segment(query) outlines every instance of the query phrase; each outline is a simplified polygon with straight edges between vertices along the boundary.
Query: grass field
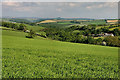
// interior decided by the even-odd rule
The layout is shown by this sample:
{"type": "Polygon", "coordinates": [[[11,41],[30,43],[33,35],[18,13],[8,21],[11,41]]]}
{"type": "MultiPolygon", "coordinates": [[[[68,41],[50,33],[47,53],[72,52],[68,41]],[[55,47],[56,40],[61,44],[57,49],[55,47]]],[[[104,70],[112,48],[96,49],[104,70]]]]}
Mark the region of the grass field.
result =
{"type": "Polygon", "coordinates": [[[64,22],[60,22],[57,24],[68,24],[69,25],[74,24],[76,23],[64,22]]]}
{"type": "Polygon", "coordinates": [[[120,27],[116,27],[108,29],[111,31],[115,29],[119,29],[120,31],[120,27]]]}
{"type": "Polygon", "coordinates": [[[92,20],[90,21],[85,21],[81,23],[84,24],[96,24],[94,25],[102,24],[106,24],[105,20],[92,20]]]}
{"type": "Polygon", "coordinates": [[[66,77],[73,78],[118,78],[118,48],[116,47],[109,47],[94,45],[83,44],[64,42],[56,41],[39,37],[34,38],[36,39],[31,39],[25,38],[26,33],[21,32],[9,31],[3,30],[2,33],[2,77],[5,78],[24,78],[50,78],[68,78],[66,77]]]}
{"type": "Polygon", "coordinates": [[[43,27],[50,28],[65,28],[70,26],[71,25],[73,24],[65,24],[53,23],[47,23],[45,24],[40,24],[38,25],[43,27]]]}

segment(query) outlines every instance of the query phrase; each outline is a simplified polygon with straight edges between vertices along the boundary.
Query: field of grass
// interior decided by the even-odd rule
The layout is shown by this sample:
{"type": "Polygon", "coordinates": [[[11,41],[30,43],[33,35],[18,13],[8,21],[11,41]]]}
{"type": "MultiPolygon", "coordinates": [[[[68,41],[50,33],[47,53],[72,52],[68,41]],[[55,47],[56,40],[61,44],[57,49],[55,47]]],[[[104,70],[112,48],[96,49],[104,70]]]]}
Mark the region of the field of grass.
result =
{"type": "Polygon", "coordinates": [[[94,25],[102,24],[106,24],[105,20],[92,20],[90,21],[85,21],[81,23],[84,24],[96,24],[94,25]]]}
{"type": "Polygon", "coordinates": [[[111,31],[115,29],[119,29],[120,31],[120,27],[116,27],[108,29],[111,31]]]}
{"type": "Polygon", "coordinates": [[[11,28],[7,28],[7,27],[0,26],[0,29],[5,30],[11,30],[11,28]]]}
{"type": "Polygon", "coordinates": [[[71,25],[72,24],[65,24],[53,23],[43,23],[45,24],[40,24],[38,25],[44,27],[49,28],[65,28],[71,25]]]}
{"type": "Polygon", "coordinates": [[[44,27],[38,26],[33,26],[26,24],[24,24],[28,27],[26,28],[30,30],[31,29],[32,29],[37,32],[40,32],[41,29],[44,29],[44,27]]]}
{"type": "Polygon", "coordinates": [[[97,26],[96,29],[105,28],[103,27],[109,28],[109,26],[97,26]]]}
{"type": "Polygon", "coordinates": [[[58,24],[66,24],[70,25],[73,24],[77,24],[75,23],[71,23],[70,21],[67,21],[63,22],[58,22],[58,24]]]}
{"type": "Polygon", "coordinates": [[[2,77],[5,78],[30,78],[60,78],[86,78],[118,78],[118,48],[116,47],[108,47],[95,45],[81,44],[75,43],[63,42],[52,40],[47,39],[39,37],[32,39],[25,38],[26,33],[21,32],[9,31],[3,30],[2,33],[2,77]]]}
{"type": "Polygon", "coordinates": [[[98,39],[99,38],[104,39],[104,37],[94,37],[94,39],[98,39]]]}

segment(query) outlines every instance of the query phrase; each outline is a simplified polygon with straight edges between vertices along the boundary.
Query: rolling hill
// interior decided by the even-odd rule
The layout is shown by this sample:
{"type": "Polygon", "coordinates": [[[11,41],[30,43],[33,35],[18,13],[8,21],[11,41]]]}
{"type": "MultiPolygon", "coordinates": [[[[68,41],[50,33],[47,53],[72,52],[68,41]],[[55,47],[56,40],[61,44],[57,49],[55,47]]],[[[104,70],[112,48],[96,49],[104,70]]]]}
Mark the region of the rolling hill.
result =
{"type": "Polygon", "coordinates": [[[95,45],[84,44],[76,43],[64,42],[52,40],[45,38],[40,37],[36,37],[33,39],[25,38],[26,33],[22,32],[12,31],[7,30],[3,30],[2,33],[2,52],[3,50],[2,57],[2,77],[5,78],[118,78],[118,48],[116,47],[111,47],[95,45]]]}

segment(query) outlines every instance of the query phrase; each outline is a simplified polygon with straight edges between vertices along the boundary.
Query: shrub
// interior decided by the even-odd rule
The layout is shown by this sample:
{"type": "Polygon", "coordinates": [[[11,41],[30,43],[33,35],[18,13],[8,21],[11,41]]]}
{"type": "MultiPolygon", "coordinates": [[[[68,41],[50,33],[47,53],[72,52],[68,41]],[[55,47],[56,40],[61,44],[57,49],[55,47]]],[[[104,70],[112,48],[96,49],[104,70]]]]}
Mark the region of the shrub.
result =
{"type": "Polygon", "coordinates": [[[36,34],[34,30],[33,32],[32,28],[28,34],[29,35],[25,37],[27,38],[34,38],[36,34]]]}
{"type": "Polygon", "coordinates": [[[27,27],[26,26],[25,24],[20,24],[18,30],[23,30],[27,27]]]}
{"type": "Polygon", "coordinates": [[[109,36],[105,38],[105,40],[108,46],[115,46],[119,47],[120,45],[120,41],[118,37],[116,36],[112,37],[114,36],[109,36]]]}

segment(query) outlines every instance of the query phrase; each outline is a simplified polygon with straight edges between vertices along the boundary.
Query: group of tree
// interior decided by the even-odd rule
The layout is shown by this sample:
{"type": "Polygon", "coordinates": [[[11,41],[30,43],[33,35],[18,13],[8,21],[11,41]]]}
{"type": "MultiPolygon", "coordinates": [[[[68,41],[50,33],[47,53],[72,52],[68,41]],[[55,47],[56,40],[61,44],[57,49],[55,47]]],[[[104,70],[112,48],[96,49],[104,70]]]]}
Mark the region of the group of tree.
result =
{"type": "Polygon", "coordinates": [[[25,37],[28,38],[34,38],[36,35],[35,31],[31,29],[27,36],[25,37]]]}
{"type": "Polygon", "coordinates": [[[109,28],[103,27],[105,28],[96,29],[95,27],[85,26],[74,26],[64,29],[48,28],[44,30],[46,33],[47,37],[51,38],[51,39],[63,41],[78,43],[93,44],[98,45],[102,45],[102,41],[103,42],[105,41],[108,46],[120,46],[120,44],[117,43],[120,41],[119,37],[118,39],[116,36],[120,36],[120,31],[117,29],[115,29],[111,31],[110,32],[109,28]],[[107,36],[105,39],[100,38],[96,39],[93,38],[95,37],[88,35],[91,34],[100,34],[101,32],[106,33],[113,33],[115,36],[115,37],[111,37],[110,35],[109,39],[107,36]],[[81,32],[74,33],[73,31],[75,30],[79,30],[81,32]],[[112,39],[114,40],[112,42],[111,38],[112,39]],[[114,41],[115,38],[116,41],[114,41]]]}
{"type": "MultiPolygon", "coordinates": [[[[21,24],[15,23],[6,22],[2,22],[2,25],[1,26],[14,29],[22,31],[26,31],[27,29],[26,25],[22,23],[21,24]]],[[[34,38],[36,34],[34,30],[31,29],[29,33],[28,32],[28,36],[25,37],[29,38],[34,38]]]]}
{"type": "Polygon", "coordinates": [[[70,42],[79,43],[93,44],[102,44],[102,40],[103,41],[101,38],[95,39],[93,37],[89,36],[85,36],[77,33],[67,32],[64,30],[56,30],[52,28],[50,29],[48,29],[45,31],[47,36],[52,39],[57,40],[70,42]]]}
{"type": "MultiPolygon", "coordinates": [[[[101,45],[104,40],[108,46],[120,46],[120,38],[117,36],[120,36],[120,32],[119,29],[116,28],[111,31],[110,31],[108,27],[104,27],[102,28],[96,29],[96,26],[89,25],[87,26],[72,26],[68,28],[47,28],[42,30],[46,33],[46,35],[47,37],[55,40],[65,41],[69,42],[78,43],[93,44],[97,45],[101,45]],[[89,34],[99,34],[101,33],[112,33],[116,36],[112,37],[112,36],[105,37],[105,39],[97,38],[99,39],[94,39],[94,37],[89,34]],[[78,30],[80,32],[73,32],[74,30],[78,30]]],[[[20,24],[16,23],[4,22],[2,22],[2,26],[9,28],[12,28],[17,30],[26,31],[26,25],[21,23],[20,24]]],[[[28,34],[29,35],[25,37],[29,38],[34,38],[36,34],[34,30],[33,32],[32,28],[28,34]]]]}
{"type": "Polygon", "coordinates": [[[115,46],[120,47],[120,38],[119,40],[118,36],[113,36],[115,37],[111,36],[109,36],[105,38],[105,40],[108,46],[112,46],[117,47],[115,46]]]}
{"type": "Polygon", "coordinates": [[[119,36],[120,34],[120,30],[117,28],[116,28],[112,30],[113,31],[109,30],[109,27],[104,27],[96,29],[96,26],[90,26],[92,25],[85,26],[81,26],[77,25],[76,27],[75,25],[70,27],[66,29],[65,30],[65,31],[69,31],[70,33],[70,31],[79,30],[81,35],[89,36],[91,34],[95,34],[95,35],[103,33],[112,33],[116,36],[119,36]]]}
{"type": "Polygon", "coordinates": [[[82,22],[75,20],[69,22],[74,23],[80,24],[82,22]]]}
{"type": "Polygon", "coordinates": [[[28,20],[26,19],[20,19],[16,18],[12,18],[8,21],[17,22],[15,23],[20,23],[32,25],[36,25],[36,23],[28,20]]]}
{"type": "Polygon", "coordinates": [[[2,26],[9,28],[10,28],[18,30],[26,30],[26,25],[21,23],[22,24],[14,23],[6,22],[2,22],[2,26]]]}

